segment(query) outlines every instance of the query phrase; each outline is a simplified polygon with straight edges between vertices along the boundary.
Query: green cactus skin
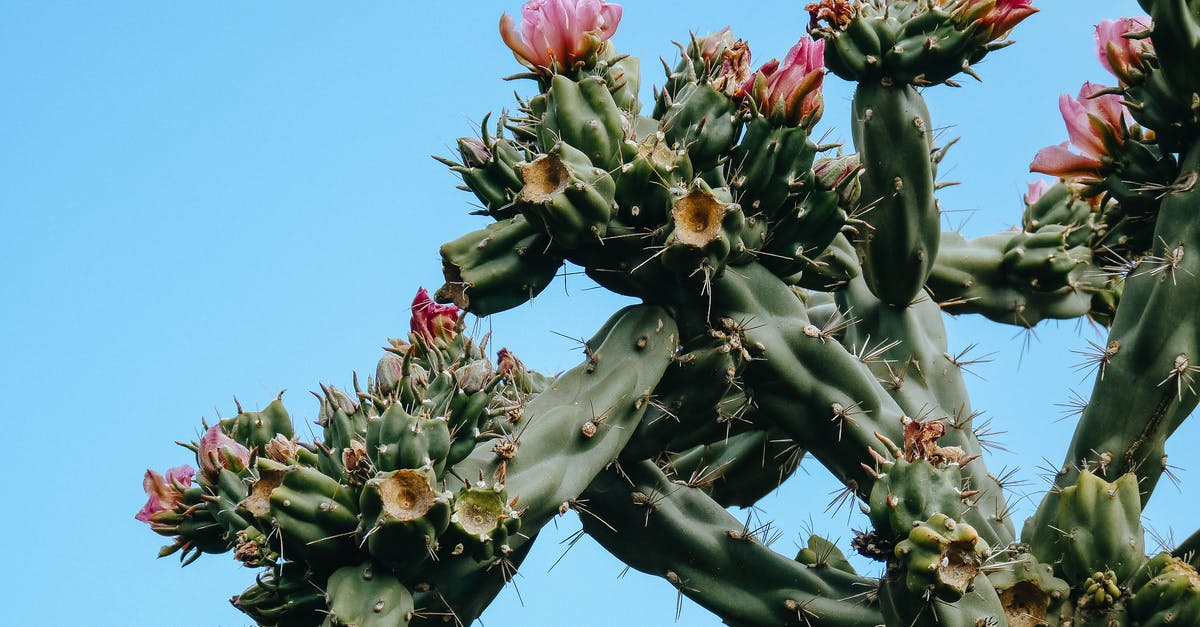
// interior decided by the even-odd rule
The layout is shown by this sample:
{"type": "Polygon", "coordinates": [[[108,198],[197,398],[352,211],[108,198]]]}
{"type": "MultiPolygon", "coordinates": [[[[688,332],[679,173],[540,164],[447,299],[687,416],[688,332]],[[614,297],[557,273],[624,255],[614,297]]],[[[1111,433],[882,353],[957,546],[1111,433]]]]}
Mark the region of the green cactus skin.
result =
{"type": "Polygon", "coordinates": [[[727,624],[742,627],[818,624],[836,627],[875,627],[882,619],[872,603],[855,598],[874,583],[836,568],[812,568],[769,550],[747,532],[746,527],[700,490],[671,483],[652,463],[646,462],[622,466],[628,480],[609,469],[597,477],[584,495],[592,514],[580,516],[586,531],[611,552],[636,569],[668,580],[687,596],[722,618],[727,624]]]}
{"type": "Polygon", "coordinates": [[[853,481],[862,495],[868,494],[873,478],[861,467],[873,446],[878,446],[875,432],[898,440],[901,412],[863,364],[830,336],[826,336],[808,320],[804,304],[794,292],[763,267],[753,263],[738,267],[738,273],[730,273],[713,285],[713,310],[729,320],[756,321],[744,329],[747,345],[756,359],[747,366],[745,380],[754,382],[752,391],[759,410],[776,418],[775,426],[820,460],[843,482],[853,481]],[[859,409],[849,421],[832,421],[835,406],[859,409]]]}
{"type": "Polygon", "coordinates": [[[517,451],[506,460],[491,446],[481,447],[454,468],[458,476],[475,478],[480,475],[495,481],[503,465],[503,484],[510,498],[517,497],[519,509],[523,509],[522,528],[538,529],[556,513],[563,502],[577,497],[600,468],[615,459],[645,411],[649,395],[669,365],[679,338],[674,321],[664,309],[651,306],[630,306],[616,313],[586,345],[587,361],[560,376],[553,385],[526,404],[523,428],[509,438],[499,437],[497,444],[515,443],[517,451]],[[597,428],[593,436],[584,435],[584,426],[590,422],[597,428]]]}
{"type": "Polygon", "coordinates": [[[461,176],[464,184],[460,188],[473,193],[483,205],[484,209],[479,212],[500,220],[511,218],[518,212],[512,203],[522,184],[516,170],[516,164],[525,160],[526,155],[513,141],[503,136],[504,117],[497,126],[496,136],[492,135],[488,127],[490,115],[485,115],[480,125],[479,138],[460,138],[457,142],[461,163],[442,157],[433,157],[461,176]]]}
{"type": "Polygon", "coordinates": [[[865,217],[872,228],[861,234],[857,244],[865,278],[873,293],[888,305],[906,307],[923,287],[933,267],[940,240],[940,211],[933,196],[934,186],[931,156],[933,127],[923,97],[910,85],[885,85],[873,81],[859,84],[854,94],[852,126],[854,142],[860,153],[865,170],[861,179],[863,200],[875,205],[865,217]]]}
{"type": "Polygon", "coordinates": [[[385,568],[371,563],[343,567],[333,572],[329,577],[327,591],[329,610],[323,627],[404,627],[408,625],[414,609],[412,593],[385,568]]]}
{"type": "Polygon", "coordinates": [[[814,34],[827,40],[826,62],[830,70],[847,81],[877,80],[885,77],[898,83],[926,85],[940,83],[954,84],[952,78],[962,72],[972,73],[970,66],[980,61],[990,51],[1003,45],[989,43],[968,19],[954,18],[946,8],[930,3],[908,0],[891,0],[877,3],[855,3],[856,15],[843,25],[831,25],[814,29],[814,34]]]}
{"type": "Polygon", "coordinates": [[[786,284],[812,290],[836,290],[861,274],[861,267],[858,260],[857,252],[844,234],[838,232],[824,251],[810,260],[800,260],[803,268],[796,274],[782,278],[786,284]]]}
{"type": "Polygon", "coordinates": [[[505,492],[499,484],[488,486],[483,482],[474,486],[465,486],[454,495],[449,518],[449,533],[444,540],[453,547],[451,555],[467,554],[479,562],[491,560],[508,545],[508,539],[520,529],[520,514],[509,506],[505,492]]]}
{"type": "Polygon", "coordinates": [[[738,196],[738,200],[751,215],[761,212],[772,220],[779,219],[793,205],[797,190],[812,184],[812,166],[816,148],[802,127],[774,127],[766,117],[757,117],[749,123],[731,154],[731,187],[738,196]]]}
{"type": "Polygon", "coordinates": [[[418,470],[406,469],[383,472],[366,482],[359,497],[361,516],[356,535],[359,546],[363,548],[377,561],[388,566],[392,573],[404,580],[421,566],[424,558],[437,552],[439,535],[447,530],[450,520],[450,496],[436,491],[433,485],[434,476],[431,468],[418,470]]]}
{"type": "Polygon", "coordinates": [[[521,430],[497,441],[506,451],[502,457],[494,445],[481,446],[453,469],[459,477],[484,477],[487,490],[502,478],[506,498],[520,510],[520,534],[508,536],[507,545],[493,547],[495,558],[480,563],[468,555],[446,557],[414,578],[425,588],[417,597],[419,607],[451,610],[464,623],[474,619],[516,569],[539,529],[581,494],[603,468],[616,459],[646,410],[650,394],[670,363],[679,339],[675,322],[661,307],[631,306],[616,312],[586,345],[587,361],[563,374],[549,387],[526,404],[521,430]],[[590,437],[584,433],[588,422],[596,428],[590,437]],[[508,574],[498,577],[495,567],[508,574]]]}
{"type": "Polygon", "coordinates": [[[1040,561],[1057,564],[1064,579],[1076,585],[1097,572],[1113,571],[1117,584],[1123,584],[1145,563],[1144,530],[1140,521],[1141,507],[1137,478],[1131,472],[1110,483],[1089,472],[1079,474],[1077,484],[1063,489],[1058,500],[1058,511],[1053,527],[1033,536],[1032,547],[1040,561]]]}
{"type": "Polygon", "coordinates": [[[678,92],[670,96],[671,102],[661,116],[661,129],[666,139],[673,147],[686,150],[695,169],[701,172],[709,170],[716,166],[719,157],[733,145],[737,137],[737,126],[735,122],[736,103],[728,96],[705,83],[690,83],[681,87],[678,92]]]}
{"type": "Polygon", "coordinates": [[[607,171],[591,163],[586,154],[567,143],[559,142],[542,155],[530,162],[519,164],[518,170],[524,184],[515,201],[525,217],[548,234],[553,245],[560,249],[578,249],[604,236],[613,214],[615,183],[607,171]]]}
{"type": "MultiPolygon", "coordinates": [[[[956,357],[950,353],[940,308],[928,298],[921,299],[904,309],[896,309],[885,305],[871,294],[862,279],[854,279],[835,296],[840,310],[853,312],[855,318],[846,331],[841,343],[857,355],[884,385],[889,394],[907,415],[945,421],[945,433],[939,441],[942,445],[961,448],[961,469],[948,468],[931,473],[940,477],[925,485],[918,481],[896,489],[906,493],[915,488],[941,495],[924,497],[933,501],[961,499],[958,490],[947,490],[957,479],[945,479],[959,474],[967,480],[967,489],[973,491],[965,516],[991,546],[1004,546],[1016,538],[1002,486],[988,471],[982,456],[983,450],[976,433],[977,427],[963,376],[963,370],[970,358],[962,354],[956,357]],[[888,348],[890,338],[909,338],[888,348]]],[[[961,500],[956,509],[923,511],[907,523],[925,519],[939,511],[957,518],[964,504],[961,500]]],[[[915,471],[925,474],[930,469],[915,469],[919,465],[897,460],[894,474],[915,471]]],[[[907,532],[907,526],[892,528],[902,535],[907,532]]]]}
{"type": "Polygon", "coordinates": [[[262,412],[241,412],[236,416],[221,421],[222,430],[235,440],[250,448],[258,448],[262,451],[268,442],[277,435],[282,435],[288,439],[294,435],[292,422],[280,399],[276,397],[262,412]]]}
{"type": "Polygon", "coordinates": [[[477,315],[487,315],[519,306],[541,293],[554,278],[562,264],[562,258],[549,251],[550,237],[522,215],[492,224],[443,245],[440,249],[446,283],[435,295],[439,301],[450,302],[477,315]]]}
{"type": "Polygon", "coordinates": [[[227,469],[222,469],[218,474],[216,483],[213,487],[215,492],[215,499],[209,500],[209,509],[214,519],[226,528],[229,537],[233,537],[236,533],[249,527],[247,511],[240,505],[248,495],[248,489],[245,482],[239,474],[227,469]]]}
{"type": "Polygon", "coordinates": [[[418,469],[430,464],[439,475],[449,453],[451,444],[450,428],[446,417],[426,418],[411,416],[400,404],[392,404],[379,416],[368,419],[367,443],[366,450],[376,470],[382,472],[404,469],[418,469]]]}
{"type": "Polygon", "coordinates": [[[889,576],[883,580],[880,589],[880,605],[885,624],[915,627],[1010,627],[998,595],[986,576],[979,574],[970,586],[970,590],[955,603],[948,603],[911,594],[903,577],[889,576]]]}
{"type": "Polygon", "coordinates": [[[629,227],[654,229],[668,221],[673,201],[672,190],[684,187],[694,179],[694,170],[685,150],[672,148],[663,134],[658,132],[656,120],[649,120],[654,126],[638,136],[634,155],[613,172],[617,188],[615,199],[619,209],[618,217],[621,222],[629,227]]]}
{"type": "Polygon", "coordinates": [[[899,541],[907,537],[911,530],[926,520],[940,514],[952,518],[967,516],[979,521],[978,511],[969,507],[961,494],[962,478],[959,468],[952,464],[939,468],[924,460],[910,462],[900,459],[883,466],[881,477],[873,485],[868,501],[870,509],[869,515],[876,530],[886,538],[899,541]]]}
{"type": "MultiPolygon", "coordinates": [[[[1193,389],[1193,361],[1200,352],[1200,335],[1194,325],[1176,323],[1178,312],[1200,310],[1200,237],[1200,224],[1192,218],[1200,198],[1197,182],[1200,175],[1200,146],[1193,146],[1182,163],[1180,178],[1163,200],[1155,231],[1153,256],[1142,259],[1140,269],[1126,279],[1123,295],[1106,344],[1107,350],[1096,358],[1097,376],[1091,397],[1083,412],[1055,484],[1061,489],[1075,483],[1080,465],[1110,477],[1136,471],[1143,504],[1148,499],[1165,468],[1165,441],[1196,406],[1198,398],[1193,389]]],[[[1058,495],[1053,490],[1043,499],[1036,516],[1027,523],[1027,537],[1045,529],[1057,510],[1058,495]]]]}
{"type": "Polygon", "coordinates": [[[631,157],[631,146],[625,142],[624,121],[623,113],[614,100],[603,78],[598,76],[588,77],[576,82],[562,75],[555,75],[551,80],[551,86],[545,95],[545,109],[537,132],[542,146],[551,147],[560,142],[585,149],[585,154],[594,166],[612,171],[631,157]]]}
{"type": "Polygon", "coordinates": [[[296,562],[289,562],[267,571],[257,579],[256,583],[231,599],[232,604],[260,624],[271,627],[316,627],[322,624],[326,616],[325,580],[308,571],[304,565],[296,562]]]}
{"type": "Polygon", "coordinates": [[[184,492],[182,500],[184,512],[160,512],[151,523],[152,531],[168,538],[175,538],[172,543],[161,548],[158,554],[160,558],[180,552],[180,562],[186,565],[199,558],[202,553],[222,553],[232,549],[231,544],[227,538],[227,529],[216,521],[210,508],[205,506],[204,489],[200,486],[195,486],[184,492]]]}
{"type": "Polygon", "coordinates": [[[778,431],[746,431],[709,444],[695,446],[679,454],[669,456],[664,468],[674,477],[704,490],[716,501],[726,507],[750,507],[780,486],[799,466],[805,452],[778,431]]]}
{"type": "Polygon", "coordinates": [[[353,535],[358,525],[358,505],[349,491],[335,480],[315,469],[306,467],[293,467],[284,476],[281,484],[270,493],[270,515],[282,535],[281,555],[288,559],[326,566],[340,565],[357,557],[353,535]]]}
{"type": "Polygon", "coordinates": [[[1065,247],[1062,241],[1066,233],[1061,226],[1044,227],[1039,233],[1008,232],[967,240],[956,232],[942,233],[940,241],[940,252],[928,281],[928,288],[949,313],[978,313],[994,321],[1030,329],[1045,319],[1070,319],[1086,317],[1103,322],[1110,322],[1116,296],[1092,263],[1092,251],[1085,246],[1065,247]]]}
{"type": "Polygon", "coordinates": [[[1168,627],[1200,624],[1200,575],[1193,566],[1176,557],[1161,552],[1149,560],[1129,584],[1133,595],[1130,601],[1130,613],[1141,627],[1168,627]]]}
{"type": "Polygon", "coordinates": [[[915,524],[906,539],[896,544],[894,551],[898,561],[906,573],[906,584],[910,592],[916,595],[931,593],[944,600],[956,601],[964,595],[981,571],[982,564],[990,554],[988,546],[979,536],[978,532],[971,526],[939,513],[915,524]]]}
{"type": "Polygon", "coordinates": [[[809,537],[806,546],[799,551],[795,559],[799,562],[813,568],[819,568],[828,567],[854,575],[858,574],[839,548],[835,544],[820,536],[814,534],[809,537]]]}

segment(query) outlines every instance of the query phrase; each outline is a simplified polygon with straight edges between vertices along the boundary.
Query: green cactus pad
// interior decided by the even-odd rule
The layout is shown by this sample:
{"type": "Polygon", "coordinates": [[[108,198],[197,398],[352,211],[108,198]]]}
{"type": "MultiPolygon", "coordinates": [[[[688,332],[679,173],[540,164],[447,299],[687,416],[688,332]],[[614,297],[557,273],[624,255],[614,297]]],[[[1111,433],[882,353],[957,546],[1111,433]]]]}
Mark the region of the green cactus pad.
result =
{"type": "Polygon", "coordinates": [[[381,473],[367,482],[363,487],[359,500],[361,516],[357,532],[358,543],[376,560],[389,566],[394,573],[402,578],[416,571],[428,556],[434,554],[438,544],[437,539],[448,527],[450,514],[449,495],[436,492],[433,487],[433,478],[429,470],[404,469],[381,473]]]}
{"type": "Polygon", "coordinates": [[[913,595],[931,592],[940,598],[949,601],[955,601],[966,593],[981,570],[983,562],[989,555],[989,548],[972,526],[954,520],[943,514],[935,514],[927,520],[917,523],[905,539],[896,545],[894,551],[897,562],[903,566],[906,572],[906,584],[913,595]]]}
{"type": "Polygon", "coordinates": [[[314,468],[294,467],[285,474],[281,484],[270,492],[271,517],[282,535],[280,554],[287,559],[307,562],[315,567],[325,568],[342,564],[355,559],[357,554],[353,534],[358,525],[358,506],[352,490],[314,468]]]}
{"type": "Polygon", "coordinates": [[[1053,544],[1033,543],[1034,551],[1043,562],[1059,562],[1064,578],[1075,585],[1098,573],[1112,572],[1111,580],[1118,584],[1126,582],[1145,562],[1144,541],[1145,532],[1141,522],[1141,502],[1136,474],[1125,474],[1112,484],[1090,472],[1084,472],[1079,475],[1077,484],[1063,489],[1059,497],[1057,518],[1052,524],[1055,529],[1044,534],[1053,544]]]}
{"type": "Polygon", "coordinates": [[[412,594],[399,580],[384,568],[374,564],[368,563],[340,568],[330,575],[326,592],[329,608],[324,627],[403,627],[408,625],[412,617],[414,607],[412,594]]]}
{"type": "Polygon", "coordinates": [[[449,532],[444,540],[453,555],[466,554],[479,561],[489,560],[506,549],[509,536],[519,530],[521,525],[520,514],[512,509],[506,501],[506,492],[500,487],[471,486],[463,488],[454,495],[449,521],[449,532]]]}
{"type": "Polygon", "coordinates": [[[613,214],[615,183],[607,171],[592,164],[585,154],[571,145],[561,142],[552,147],[547,154],[539,156],[531,162],[519,164],[519,171],[524,185],[516,200],[524,216],[548,234],[554,246],[561,250],[573,250],[594,242],[605,235],[608,224],[613,214]]]}
{"type": "Polygon", "coordinates": [[[1130,613],[1142,627],[1171,627],[1187,625],[1200,625],[1200,577],[1195,568],[1183,560],[1164,553],[1151,558],[1130,584],[1133,596],[1130,602],[1130,613]]]}

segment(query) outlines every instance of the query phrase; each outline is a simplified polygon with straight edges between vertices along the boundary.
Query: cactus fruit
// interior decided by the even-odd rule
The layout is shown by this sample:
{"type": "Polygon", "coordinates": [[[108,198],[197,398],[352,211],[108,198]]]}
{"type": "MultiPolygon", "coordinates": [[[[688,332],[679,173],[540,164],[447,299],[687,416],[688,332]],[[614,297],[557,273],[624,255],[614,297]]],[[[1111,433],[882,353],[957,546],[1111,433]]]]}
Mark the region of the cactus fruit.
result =
{"type": "Polygon", "coordinates": [[[185,564],[205,553],[226,553],[262,574],[232,604],[263,625],[419,625],[474,621],[516,572],[546,523],[575,510],[586,532],[627,565],[659,577],[731,625],[1036,627],[1200,625],[1199,531],[1170,553],[1146,557],[1142,510],[1165,472],[1167,442],[1196,406],[1200,334],[1191,319],[1200,308],[1199,129],[1200,0],[1141,0],[1151,17],[1104,22],[1097,29],[1097,55],[1118,86],[1089,84],[1059,101],[1070,141],[1038,151],[1030,167],[1060,180],[1031,184],[1017,229],[973,239],[941,230],[937,175],[948,145],[938,147],[924,91],[966,75],[1036,9],[1029,0],[819,0],[807,5],[813,22],[783,58],[751,68],[749,44],[725,30],[688,38],[646,116],[638,99],[641,66],[611,41],[623,9],[602,0],[530,0],[521,25],[502,17],[501,34],[537,90],[476,137],[458,139],[456,159],[441,159],[476,197],[489,223],[440,247],[445,282],[432,299],[422,288],[412,303],[409,335],[389,342],[371,380],[348,391],[322,385],[315,440],[302,440],[281,400],[208,426],[189,448],[197,464],[145,475],[146,504],[135,517],[171,540],[160,555],[178,553],[185,564]],[[949,350],[942,313],[975,314],[1028,329],[1047,319],[1088,318],[1109,332],[1092,357],[1095,385],[1053,484],[1018,537],[1005,492],[1008,474],[990,472],[962,373],[971,360],[949,350]],[[605,288],[641,302],[615,312],[584,347],[583,363],[555,377],[541,375],[467,330],[466,314],[495,315],[535,298],[568,262],[605,288]],[[794,558],[771,550],[765,529],[735,520],[726,507],[752,507],[792,475],[805,455],[817,459],[861,505],[873,528],[855,534],[850,548],[883,566],[862,575],[836,542],[812,534],[794,558]],[[826,69],[855,84],[851,151],[815,144],[826,69]]]}

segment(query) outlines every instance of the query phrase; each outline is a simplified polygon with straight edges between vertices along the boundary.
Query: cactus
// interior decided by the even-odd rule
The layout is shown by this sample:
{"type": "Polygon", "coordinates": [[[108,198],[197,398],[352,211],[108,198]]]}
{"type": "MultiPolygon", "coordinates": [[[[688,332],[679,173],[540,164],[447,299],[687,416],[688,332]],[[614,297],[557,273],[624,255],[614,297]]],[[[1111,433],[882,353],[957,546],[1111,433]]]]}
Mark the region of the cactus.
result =
{"type": "Polygon", "coordinates": [[[1058,178],[1031,184],[1017,229],[973,239],[941,230],[938,170],[949,144],[939,147],[923,91],[957,83],[1036,10],[1028,0],[822,0],[808,5],[812,23],[784,58],[751,68],[749,45],[726,30],[688,40],[645,116],[638,98],[641,67],[611,42],[623,9],[599,0],[533,0],[524,7],[522,27],[505,15],[500,32],[537,89],[444,158],[491,222],[440,247],[446,283],[431,298],[422,288],[412,303],[410,335],[390,341],[371,378],[350,391],[321,386],[317,439],[302,442],[282,401],[211,424],[190,448],[198,465],[145,474],[146,505],[138,514],[186,564],[203,554],[227,552],[262,574],[232,604],[263,625],[421,625],[450,620],[470,624],[513,576],[546,523],[576,510],[586,532],[627,565],[659,577],[732,625],[1036,626],[1193,624],[1200,619],[1199,531],[1170,553],[1147,557],[1141,512],[1165,471],[1167,441],[1196,406],[1200,350],[1194,313],[1199,307],[1200,99],[1200,0],[1142,0],[1150,16],[1100,24],[1097,53],[1118,86],[1092,85],[1059,102],[1071,141],[1037,153],[1030,168],[1058,178]],[[1094,388],[1050,489],[1018,535],[1003,480],[989,470],[962,374],[968,360],[950,354],[942,314],[974,314],[1029,330],[1045,320],[1089,319],[1109,332],[1094,356],[1094,388]],[[578,266],[601,287],[641,301],[614,313],[585,345],[582,364],[551,378],[467,331],[467,316],[499,315],[538,296],[566,262],[578,266]],[[812,534],[793,559],[769,548],[770,534],[732,517],[726,507],[750,507],[792,476],[804,455],[817,459],[861,505],[872,526],[846,545],[812,534]],[[826,69],[855,85],[851,151],[815,143],[826,69]],[[881,562],[877,573],[858,574],[860,558],[881,562]]]}

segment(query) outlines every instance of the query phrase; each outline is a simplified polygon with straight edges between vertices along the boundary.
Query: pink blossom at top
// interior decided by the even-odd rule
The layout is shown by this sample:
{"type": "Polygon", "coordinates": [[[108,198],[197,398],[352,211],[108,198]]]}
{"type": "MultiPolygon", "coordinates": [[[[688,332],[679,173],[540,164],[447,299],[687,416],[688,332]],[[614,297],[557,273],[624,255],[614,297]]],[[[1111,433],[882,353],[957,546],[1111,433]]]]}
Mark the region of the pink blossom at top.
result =
{"type": "Polygon", "coordinates": [[[622,15],[622,6],[598,0],[530,0],[521,8],[522,20],[519,32],[512,18],[506,14],[501,16],[500,29],[503,40],[522,64],[536,70],[567,69],[594,52],[614,34],[622,15]]]}
{"type": "Polygon", "coordinates": [[[229,467],[231,458],[240,462],[242,467],[248,466],[250,462],[250,450],[229,436],[217,425],[212,425],[199,442],[198,457],[201,473],[210,483],[215,482],[221,470],[229,467]]]}
{"type": "Polygon", "coordinates": [[[437,338],[452,340],[457,334],[457,329],[462,310],[452,304],[440,305],[433,302],[425,288],[420,288],[417,293],[412,303],[411,308],[412,315],[410,323],[412,332],[418,334],[428,342],[432,342],[437,338]]]}
{"type": "Polygon", "coordinates": [[[1073,99],[1064,94],[1060,98],[1060,109],[1066,124],[1071,145],[1078,149],[1081,154],[1069,152],[1067,142],[1040,150],[1030,166],[1030,170],[1069,179],[1088,179],[1103,178],[1104,158],[1122,143],[1127,122],[1127,112],[1118,95],[1100,93],[1110,88],[1088,82],[1084,84],[1077,98],[1073,99]]]}
{"type": "Polygon", "coordinates": [[[1047,180],[1043,179],[1038,179],[1027,184],[1028,189],[1023,199],[1027,205],[1031,205],[1037,202],[1051,186],[1047,180]]]}
{"type": "Polygon", "coordinates": [[[143,486],[148,498],[147,502],[135,516],[138,521],[149,523],[154,515],[160,512],[174,510],[182,499],[183,491],[191,487],[195,471],[191,466],[181,465],[168,470],[165,477],[156,471],[152,470],[147,470],[144,477],[143,486]]]}
{"type": "Polygon", "coordinates": [[[1140,77],[1145,68],[1143,56],[1154,50],[1149,38],[1135,39],[1127,36],[1152,29],[1152,21],[1147,17],[1136,17],[1101,21],[1095,31],[1096,53],[1102,65],[1124,83],[1128,83],[1140,77]]]}
{"type": "Polygon", "coordinates": [[[965,19],[970,23],[978,24],[981,36],[987,41],[994,41],[1006,37],[1016,25],[1037,11],[1032,5],[1032,0],[969,0],[958,9],[955,15],[965,19]]]}
{"type": "Polygon", "coordinates": [[[739,94],[749,94],[754,97],[763,113],[769,116],[782,115],[788,124],[810,126],[818,121],[823,111],[823,100],[821,89],[825,72],[824,63],[824,40],[815,40],[805,36],[791,48],[783,61],[773,60],[766,63],[742,85],[739,94]]]}

